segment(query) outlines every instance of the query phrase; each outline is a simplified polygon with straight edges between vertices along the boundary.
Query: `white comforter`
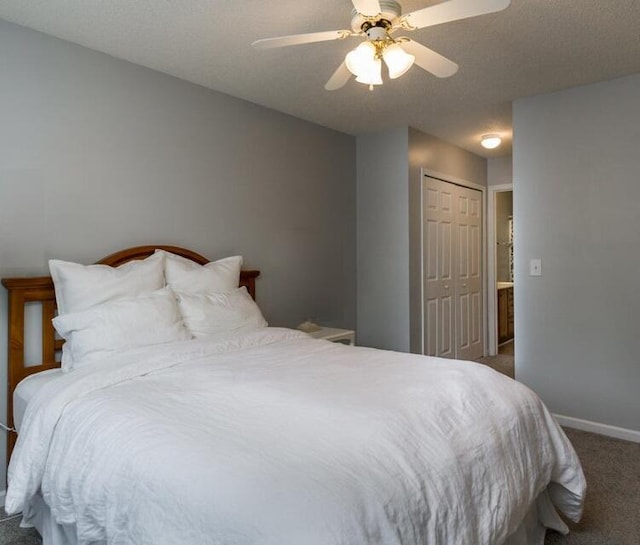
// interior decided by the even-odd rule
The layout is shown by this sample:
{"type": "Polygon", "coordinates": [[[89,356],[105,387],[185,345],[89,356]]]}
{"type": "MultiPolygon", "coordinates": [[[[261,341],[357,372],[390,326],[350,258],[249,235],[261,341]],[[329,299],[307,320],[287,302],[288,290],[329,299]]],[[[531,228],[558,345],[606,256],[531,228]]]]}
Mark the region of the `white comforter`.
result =
{"type": "Polygon", "coordinates": [[[24,509],[41,493],[59,524],[76,524],[80,543],[106,542],[111,544],[334,545],[502,544],[521,522],[535,499],[552,483],[557,483],[553,497],[560,510],[575,520],[580,514],[585,484],[580,465],[570,443],[536,395],[523,386],[479,364],[352,347],[312,339],[291,330],[271,328],[224,342],[188,341],[126,353],[107,364],[66,374],[41,390],[28,408],[10,466],[6,510],[12,514],[24,509]]]}

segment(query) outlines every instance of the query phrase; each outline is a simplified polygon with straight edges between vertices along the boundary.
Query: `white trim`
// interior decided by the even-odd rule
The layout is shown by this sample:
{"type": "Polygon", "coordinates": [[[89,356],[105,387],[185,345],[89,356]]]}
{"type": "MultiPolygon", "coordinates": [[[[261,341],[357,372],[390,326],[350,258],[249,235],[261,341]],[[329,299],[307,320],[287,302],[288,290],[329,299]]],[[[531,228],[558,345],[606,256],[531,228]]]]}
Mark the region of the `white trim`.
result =
{"type": "Polygon", "coordinates": [[[487,317],[486,324],[488,335],[487,349],[490,356],[494,356],[498,353],[497,316],[497,293],[495,289],[496,281],[496,247],[495,216],[496,212],[495,207],[496,192],[513,191],[513,183],[488,186],[487,205],[487,216],[486,220],[487,230],[487,251],[486,255],[487,269],[487,291],[487,317]]]}
{"type": "Polygon", "coordinates": [[[420,310],[420,354],[425,354],[425,342],[424,327],[425,321],[424,298],[424,276],[425,272],[424,267],[424,188],[424,178],[427,174],[427,170],[421,167],[420,172],[419,188],[420,186],[420,226],[419,230],[420,234],[420,280],[419,284],[420,310]]]}
{"type": "MultiPolygon", "coordinates": [[[[424,299],[424,249],[423,230],[424,218],[423,216],[424,204],[423,181],[425,176],[437,179],[457,185],[480,191],[481,192],[482,212],[483,219],[482,224],[482,244],[483,278],[487,279],[487,187],[480,184],[425,168],[421,168],[420,187],[420,215],[421,219],[420,228],[420,257],[421,271],[420,294],[421,321],[420,325],[421,329],[421,353],[424,354],[424,324],[425,320],[424,299]]],[[[483,312],[484,316],[483,325],[483,330],[484,341],[483,346],[483,356],[487,356],[487,343],[488,337],[487,320],[488,316],[487,311],[487,285],[485,281],[483,288],[483,312]]]]}
{"type": "Polygon", "coordinates": [[[633,430],[609,425],[577,418],[554,414],[554,416],[560,425],[567,427],[598,434],[614,438],[621,439],[633,442],[640,443],[640,431],[633,430]]]}

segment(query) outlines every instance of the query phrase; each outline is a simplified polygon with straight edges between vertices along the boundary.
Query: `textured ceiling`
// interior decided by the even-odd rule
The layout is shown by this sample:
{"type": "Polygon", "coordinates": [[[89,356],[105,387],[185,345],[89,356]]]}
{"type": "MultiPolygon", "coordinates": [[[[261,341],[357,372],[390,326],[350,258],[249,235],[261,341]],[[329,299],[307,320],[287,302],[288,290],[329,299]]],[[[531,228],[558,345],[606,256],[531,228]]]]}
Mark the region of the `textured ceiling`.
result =
{"type": "MultiPolygon", "coordinates": [[[[511,104],[514,99],[640,72],[640,0],[514,0],[506,11],[414,31],[410,36],[459,64],[459,72],[449,79],[439,79],[415,67],[398,80],[388,81],[371,93],[365,86],[352,81],[339,91],[324,91],[324,83],[359,40],[355,38],[262,51],[255,50],[249,45],[258,38],[349,28],[352,5],[349,0],[134,0],[0,0],[0,18],[310,121],[351,134],[409,125],[487,157],[510,154],[511,104]],[[504,133],[508,141],[501,149],[489,152],[478,146],[479,135],[490,132],[504,133]]],[[[440,2],[433,0],[402,0],[405,13],[440,2]]]]}

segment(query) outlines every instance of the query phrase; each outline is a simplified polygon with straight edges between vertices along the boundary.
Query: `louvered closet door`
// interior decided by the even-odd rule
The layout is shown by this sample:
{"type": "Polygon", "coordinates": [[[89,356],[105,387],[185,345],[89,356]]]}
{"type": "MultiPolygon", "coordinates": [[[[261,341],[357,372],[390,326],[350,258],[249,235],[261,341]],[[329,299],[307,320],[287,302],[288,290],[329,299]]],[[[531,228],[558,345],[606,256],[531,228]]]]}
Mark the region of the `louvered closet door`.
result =
{"type": "Polygon", "coordinates": [[[423,210],[424,338],[424,353],[428,355],[462,359],[474,359],[483,355],[482,260],[482,192],[433,178],[424,176],[423,185],[423,210]]]}

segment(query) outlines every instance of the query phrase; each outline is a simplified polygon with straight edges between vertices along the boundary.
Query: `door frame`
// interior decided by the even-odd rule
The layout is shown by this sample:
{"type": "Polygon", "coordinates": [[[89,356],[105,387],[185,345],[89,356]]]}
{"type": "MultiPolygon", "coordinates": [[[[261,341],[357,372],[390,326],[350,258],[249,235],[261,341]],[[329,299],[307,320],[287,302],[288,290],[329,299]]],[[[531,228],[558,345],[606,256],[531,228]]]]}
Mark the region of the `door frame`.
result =
{"type": "Polygon", "coordinates": [[[486,326],[488,335],[488,355],[493,356],[498,353],[497,309],[496,272],[496,242],[496,209],[495,202],[497,193],[510,191],[513,192],[513,183],[488,186],[488,202],[486,219],[487,233],[487,251],[486,255],[487,273],[486,291],[488,302],[486,326]]]}
{"type": "Polygon", "coordinates": [[[487,320],[488,316],[487,311],[487,256],[487,187],[477,183],[450,175],[439,172],[426,168],[420,168],[420,175],[420,285],[420,339],[421,353],[424,354],[425,343],[424,332],[425,317],[424,298],[424,236],[423,232],[424,218],[424,186],[423,181],[425,176],[434,178],[457,185],[480,191],[483,220],[481,224],[483,228],[482,237],[482,249],[481,254],[483,258],[482,273],[485,280],[482,284],[483,318],[483,356],[487,356],[487,347],[488,337],[487,320]]]}

